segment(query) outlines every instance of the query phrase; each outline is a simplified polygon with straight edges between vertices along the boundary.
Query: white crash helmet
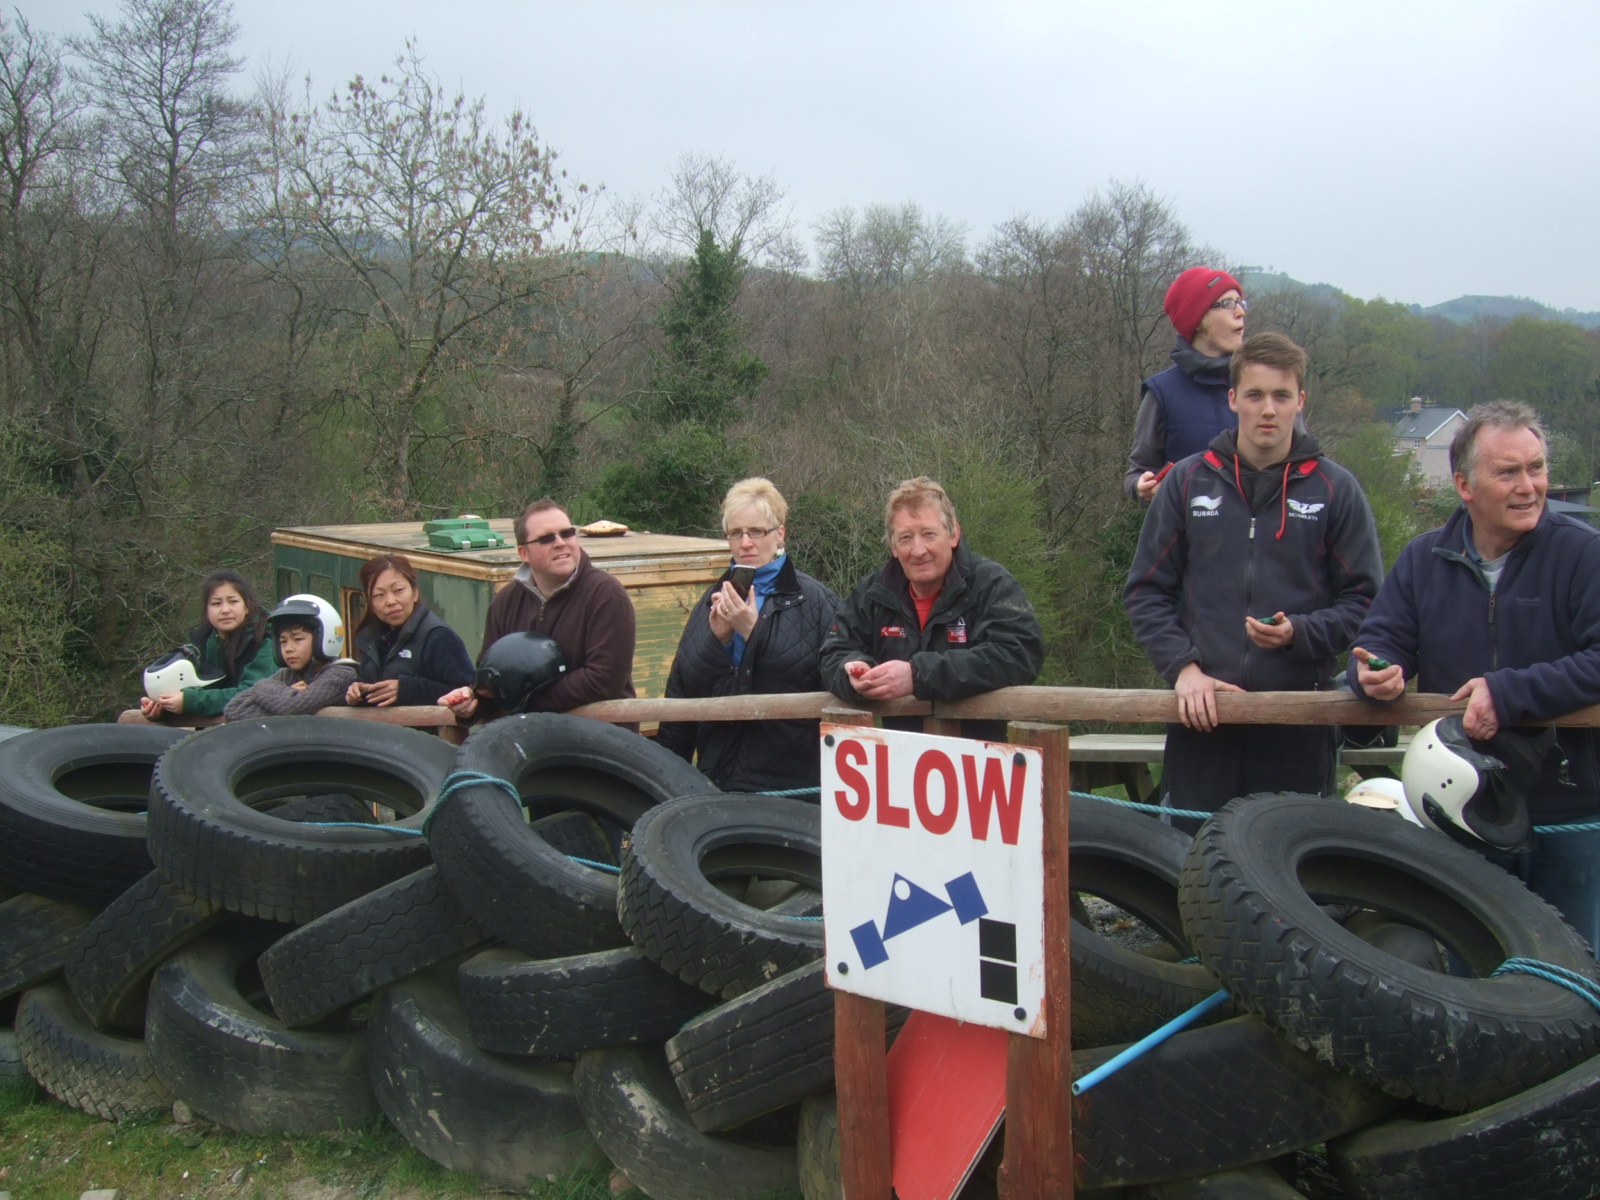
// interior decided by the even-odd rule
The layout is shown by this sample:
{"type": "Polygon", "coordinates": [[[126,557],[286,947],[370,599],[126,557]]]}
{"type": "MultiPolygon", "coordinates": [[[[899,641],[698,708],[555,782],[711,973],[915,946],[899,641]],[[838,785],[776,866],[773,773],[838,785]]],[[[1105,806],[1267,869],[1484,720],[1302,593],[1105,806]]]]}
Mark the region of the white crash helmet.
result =
{"type": "Polygon", "coordinates": [[[180,692],[187,688],[211,686],[225,678],[221,674],[211,677],[203,676],[199,665],[202,659],[200,650],[192,645],[186,644],[148,665],[143,671],[143,684],[146,696],[152,700],[159,700],[162,696],[180,692]]]}
{"type": "Polygon", "coordinates": [[[318,596],[310,594],[297,594],[284,599],[268,615],[268,626],[275,659],[280,667],[286,666],[278,641],[279,625],[285,623],[310,625],[317,631],[313,660],[321,663],[342,657],[344,645],[344,625],[338,612],[332,604],[318,596]]]}
{"type": "Polygon", "coordinates": [[[1539,775],[1541,762],[1556,740],[1553,728],[1532,736],[1505,729],[1489,740],[1474,742],[1465,733],[1461,715],[1452,715],[1427,724],[1413,738],[1402,762],[1401,774],[1408,805],[1424,827],[1435,829],[1475,848],[1514,852],[1531,848],[1534,831],[1525,801],[1539,775]]]}
{"type": "Polygon", "coordinates": [[[1421,822],[1408,802],[1404,786],[1401,780],[1389,777],[1372,777],[1360,781],[1344,796],[1347,802],[1376,810],[1395,813],[1401,818],[1420,827],[1421,822]]]}

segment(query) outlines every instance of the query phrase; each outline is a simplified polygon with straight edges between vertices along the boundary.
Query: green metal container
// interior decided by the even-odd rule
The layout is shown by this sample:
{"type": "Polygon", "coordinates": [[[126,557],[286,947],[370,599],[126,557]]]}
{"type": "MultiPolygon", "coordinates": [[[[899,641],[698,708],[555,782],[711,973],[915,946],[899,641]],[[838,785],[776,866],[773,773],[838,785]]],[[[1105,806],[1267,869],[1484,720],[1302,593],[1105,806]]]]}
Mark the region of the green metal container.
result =
{"type": "MultiPolygon", "coordinates": [[[[373,524],[281,528],[273,533],[276,596],[309,592],[338,606],[350,637],[364,614],[366,600],[357,574],[364,561],[381,554],[403,554],[418,572],[420,591],[431,609],[455,629],[475,658],[479,649],[488,608],[494,594],[511,580],[519,566],[510,521],[475,518],[445,522],[373,524]],[[497,535],[501,545],[454,549],[432,544],[436,535],[483,539],[483,534],[497,535]]],[[[629,593],[637,615],[637,639],[633,672],[634,685],[641,698],[662,696],[681,633],[695,600],[728,568],[729,552],[723,541],[628,531],[621,536],[581,537],[581,544],[596,566],[619,578],[629,593]]]]}

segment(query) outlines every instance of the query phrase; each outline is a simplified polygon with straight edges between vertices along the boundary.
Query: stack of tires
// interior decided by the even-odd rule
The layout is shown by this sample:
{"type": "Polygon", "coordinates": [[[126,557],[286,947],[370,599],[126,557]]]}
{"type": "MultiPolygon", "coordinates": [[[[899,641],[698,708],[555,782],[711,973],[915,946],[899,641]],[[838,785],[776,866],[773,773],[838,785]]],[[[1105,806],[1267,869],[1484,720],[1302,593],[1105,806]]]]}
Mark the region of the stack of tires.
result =
{"type": "MultiPolygon", "coordinates": [[[[88,726],[30,733],[0,744],[0,1016],[0,1073],[25,1071],[61,1100],[110,1120],[184,1104],[236,1130],[302,1132],[348,1127],[381,1113],[423,1154],[513,1189],[607,1157],[654,1200],[839,1195],[831,996],[823,983],[818,809],[796,800],[718,793],[697,771],[640,736],[581,718],[528,714],[480,728],[459,750],[418,732],[368,722],[295,717],[231,724],[188,736],[154,727],[88,726]]],[[[1350,1197],[1589,1197],[1600,1174],[1600,1015],[1586,999],[1538,974],[1492,975],[1509,958],[1600,982],[1588,950],[1548,907],[1475,853],[1377,813],[1306,796],[1236,800],[1190,840],[1148,818],[1096,803],[1077,804],[1072,821],[1074,1073],[1080,1075],[1223,985],[1232,1003],[1100,1083],[1075,1101],[1074,1155],[1083,1191],[1130,1197],[1293,1196],[1274,1164],[1319,1144],[1350,1197]],[[1136,919],[1146,945],[1109,933],[1106,909],[1136,919]]]]}

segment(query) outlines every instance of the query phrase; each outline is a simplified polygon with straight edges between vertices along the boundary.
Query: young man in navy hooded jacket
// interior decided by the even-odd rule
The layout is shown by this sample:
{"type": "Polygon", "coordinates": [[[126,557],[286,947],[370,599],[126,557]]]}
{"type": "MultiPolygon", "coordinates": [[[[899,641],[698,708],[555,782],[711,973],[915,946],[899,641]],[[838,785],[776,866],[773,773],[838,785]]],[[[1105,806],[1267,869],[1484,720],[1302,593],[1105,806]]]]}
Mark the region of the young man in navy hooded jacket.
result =
{"type": "Polygon", "coordinates": [[[1333,784],[1336,730],[1326,726],[1218,725],[1216,691],[1300,691],[1332,688],[1337,656],[1348,649],[1381,584],[1382,564],[1374,521],[1361,488],[1350,472],[1323,456],[1315,438],[1295,428],[1304,404],[1305,352],[1282,334],[1260,334],[1247,339],[1231,361],[1229,403],[1239,427],[1218,434],[1207,449],[1175,463],[1148,512],[1123,597],[1132,625],[1156,668],[1177,691],[1180,723],[1169,726],[1163,775],[1168,806],[1212,812],[1237,796],[1268,790],[1327,792],[1333,784]]]}

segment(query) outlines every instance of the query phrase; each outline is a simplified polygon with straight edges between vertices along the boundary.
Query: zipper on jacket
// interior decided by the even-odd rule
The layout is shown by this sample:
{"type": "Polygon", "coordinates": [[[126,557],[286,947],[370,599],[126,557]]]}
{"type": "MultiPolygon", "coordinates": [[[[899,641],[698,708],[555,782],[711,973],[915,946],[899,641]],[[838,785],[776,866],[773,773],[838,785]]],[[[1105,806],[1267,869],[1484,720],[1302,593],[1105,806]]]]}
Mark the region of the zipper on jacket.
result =
{"type": "Polygon", "coordinates": [[[1488,612],[1488,619],[1491,647],[1491,671],[1498,669],[1498,649],[1496,627],[1496,606],[1497,596],[1495,592],[1491,591],[1488,612]]]}
{"type": "Polygon", "coordinates": [[[1250,521],[1248,536],[1249,540],[1254,540],[1256,528],[1256,518],[1252,517],[1250,521]]]}

